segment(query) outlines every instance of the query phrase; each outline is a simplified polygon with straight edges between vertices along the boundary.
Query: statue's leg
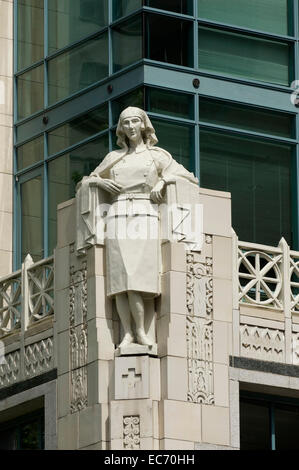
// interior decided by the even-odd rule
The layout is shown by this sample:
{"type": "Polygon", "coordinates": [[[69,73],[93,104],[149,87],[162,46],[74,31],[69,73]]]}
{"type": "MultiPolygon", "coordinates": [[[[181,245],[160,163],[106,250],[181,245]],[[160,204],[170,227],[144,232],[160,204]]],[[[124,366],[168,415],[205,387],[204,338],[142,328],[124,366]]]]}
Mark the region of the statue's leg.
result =
{"type": "Polygon", "coordinates": [[[117,310],[124,330],[124,337],[119,346],[126,346],[132,343],[134,339],[131,326],[131,315],[128,298],[126,292],[121,294],[117,294],[115,297],[117,310]]]}
{"type": "Polygon", "coordinates": [[[128,291],[128,296],[130,308],[136,325],[136,330],[138,343],[141,344],[150,346],[154,344],[151,339],[146,335],[144,327],[144,316],[145,312],[144,303],[142,296],[139,292],[133,291],[128,291]]]}

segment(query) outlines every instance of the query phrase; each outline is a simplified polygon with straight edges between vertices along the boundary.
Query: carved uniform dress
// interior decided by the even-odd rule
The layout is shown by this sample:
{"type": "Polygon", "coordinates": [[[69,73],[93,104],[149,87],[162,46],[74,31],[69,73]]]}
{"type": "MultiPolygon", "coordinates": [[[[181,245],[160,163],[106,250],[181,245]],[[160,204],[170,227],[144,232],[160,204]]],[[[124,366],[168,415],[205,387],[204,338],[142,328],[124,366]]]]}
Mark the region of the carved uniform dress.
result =
{"type": "Polygon", "coordinates": [[[159,232],[159,220],[158,205],[153,203],[150,198],[150,192],[162,177],[167,183],[174,182],[176,178],[183,178],[197,184],[197,179],[181,165],[174,161],[169,153],[158,147],[153,146],[130,154],[123,150],[114,151],[107,155],[100,165],[89,176],[97,176],[110,179],[123,186],[120,194],[112,198],[112,203],[107,215],[106,239],[107,295],[111,296],[131,290],[141,292],[146,299],[160,295],[160,282],[161,248],[159,232]]]}
{"type": "Polygon", "coordinates": [[[107,295],[113,295],[130,290],[142,292],[145,298],[159,295],[160,291],[159,281],[160,277],[160,246],[159,235],[158,206],[150,201],[150,192],[158,181],[160,169],[155,162],[149,149],[139,152],[126,155],[110,169],[109,178],[124,187],[119,195],[113,198],[111,207],[108,213],[107,220],[106,256],[108,277],[107,282],[107,295]]]}

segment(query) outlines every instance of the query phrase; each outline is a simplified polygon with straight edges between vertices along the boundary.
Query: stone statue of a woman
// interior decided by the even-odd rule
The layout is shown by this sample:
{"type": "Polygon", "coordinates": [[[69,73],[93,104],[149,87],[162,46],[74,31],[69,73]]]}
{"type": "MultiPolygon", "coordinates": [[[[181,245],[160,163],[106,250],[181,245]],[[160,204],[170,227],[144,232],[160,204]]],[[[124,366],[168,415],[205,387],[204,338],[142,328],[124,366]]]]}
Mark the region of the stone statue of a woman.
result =
{"type": "Polygon", "coordinates": [[[125,333],[120,346],[125,347],[136,341],[140,344],[150,346],[154,343],[145,331],[145,313],[144,300],[156,297],[160,294],[160,262],[159,205],[163,200],[166,185],[175,183],[177,179],[187,180],[193,185],[199,182],[192,174],[174,160],[168,152],[156,146],[157,140],[154,129],[146,113],[141,109],[134,107],[128,107],[120,115],[116,132],[118,145],[121,149],[109,153],[84,183],[95,185],[110,194],[111,205],[106,218],[106,251],[107,295],[115,298],[117,310],[125,333]],[[135,322],[136,339],[135,341],[131,319],[135,322]],[[134,230],[137,226],[142,236],[137,236],[134,230]]]}

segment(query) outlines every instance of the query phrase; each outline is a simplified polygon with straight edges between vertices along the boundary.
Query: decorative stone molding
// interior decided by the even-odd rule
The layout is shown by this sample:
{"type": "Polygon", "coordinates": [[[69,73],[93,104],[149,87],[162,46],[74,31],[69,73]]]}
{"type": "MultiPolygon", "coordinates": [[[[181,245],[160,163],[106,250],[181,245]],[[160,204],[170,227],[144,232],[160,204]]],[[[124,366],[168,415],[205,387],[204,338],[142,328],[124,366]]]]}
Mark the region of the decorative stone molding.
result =
{"type": "Polygon", "coordinates": [[[28,294],[29,310],[29,317],[31,323],[46,317],[54,313],[54,271],[53,258],[51,258],[35,264],[27,269],[29,296],[28,294]]]}
{"type": "Polygon", "coordinates": [[[71,412],[73,413],[81,410],[87,407],[87,354],[88,350],[87,333],[87,263],[83,260],[82,268],[76,271],[72,265],[70,269],[70,331],[70,357],[71,379],[71,412]]]}
{"type": "Polygon", "coordinates": [[[53,342],[53,338],[51,337],[46,339],[32,344],[25,347],[25,353],[24,357],[25,365],[25,377],[28,378],[44,373],[53,368],[54,359],[53,342]]]}
{"type": "Polygon", "coordinates": [[[22,286],[21,279],[21,271],[19,271],[10,276],[4,279],[0,283],[0,337],[4,336],[20,328],[21,324],[21,290],[22,286]]]}
{"type": "MultiPolygon", "coordinates": [[[[200,262],[195,262],[195,254],[190,251],[187,255],[187,308],[189,314],[186,319],[187,354],[188,368],[188,391],[187,398],[189,402],[210,404],[214,404],[213,375],[213,281],[212,277],[213,271],[212,257],[206,257],[204,263],[200,262]]],[[[205,240],[207,244],[212,244],[212,237],[206,234],[205,240]]]]}
{"type": "Polygon", "coordinates": [[[294,365],[299,365],[299,334],[298,332],[294,332],[293,334],[292,332],[292,361],[294,365]]]}
{"type": "Polygon", "coordinates": [[[123,448],[126,449],[140,449],[140,417],[138,416],[124,416],[123,421],[123,448]]]}
{"type": "Polygon", "coordinates": [[[20,380],[20,371],[21,367],[20,360],[20,349],[9,354],[5,355],[5,360],[0,366],[0,387],[5,387],[11,385],[16,382],[20,380]]]}
{"type": "Polygon", "coordinates": [[[254,326],[242,325],[240,327],[240,335],[241,349],[240,347],[241,356],[270,361],[281,362],[285,362],[285,336],[283,331],[267,328],[254,326]]]}

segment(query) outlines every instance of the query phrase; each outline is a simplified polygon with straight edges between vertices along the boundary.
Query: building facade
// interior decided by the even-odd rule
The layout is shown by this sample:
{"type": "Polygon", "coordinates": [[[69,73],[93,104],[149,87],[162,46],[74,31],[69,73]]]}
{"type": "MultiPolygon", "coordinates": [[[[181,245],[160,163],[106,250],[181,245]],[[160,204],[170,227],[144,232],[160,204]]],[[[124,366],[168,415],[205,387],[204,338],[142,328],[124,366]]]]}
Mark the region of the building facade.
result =
{"type": "Polygon", "coordinates": [[[298,208],[299,134],[297,100],[299,19],[299,0],[0,0],[0,276],[0,337],[4,358],[0,367],[0,447],[69,448],[124,448],[126,436],[136,432],[138,443],[129,439],[129,445],[155,449],[296,448],[294,437],[298,428],[298,262],[299,252],[298,208]],[[199,203],[203,204],[205,242],[201,254],[187,253],[175,244],[163,246],[163,285],[161,305],[157,305],[158,356],[140,359],[126,370],[121,358],[114,358],[118,327],[117,316],[105,299],[102,246],[93,248],[81,261],[74,254],[75,187],[83,175],[88,175],[108,152],[116,148],[115,131],[119,114],[128,104],[146,109],[156,130],[160,145],[200,179],[199,203]],[[131,377],[131,393],[118,383],[117,373],[131,377]]]}

